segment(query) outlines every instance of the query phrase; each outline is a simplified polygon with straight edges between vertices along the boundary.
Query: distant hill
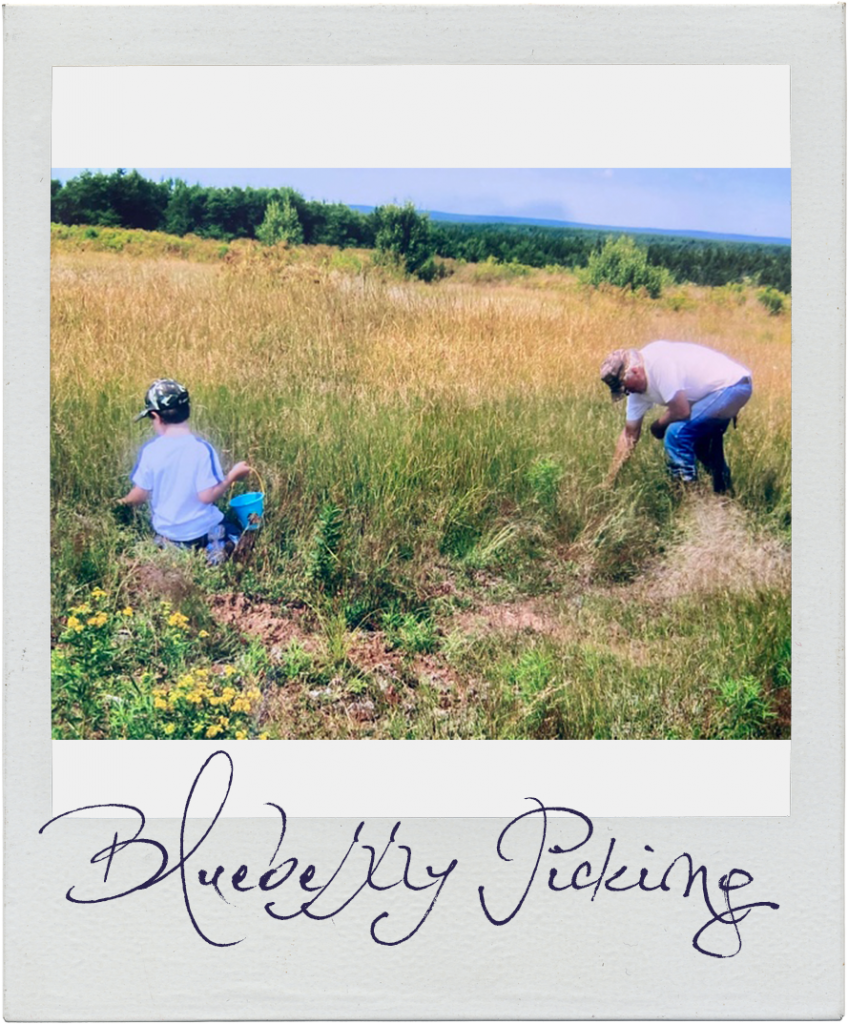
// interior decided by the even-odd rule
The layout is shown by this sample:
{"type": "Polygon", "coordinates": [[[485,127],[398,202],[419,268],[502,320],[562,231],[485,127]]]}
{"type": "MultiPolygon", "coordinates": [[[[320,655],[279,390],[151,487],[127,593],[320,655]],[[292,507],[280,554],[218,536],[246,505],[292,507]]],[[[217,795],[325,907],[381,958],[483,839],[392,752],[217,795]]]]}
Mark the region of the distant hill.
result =
{"type": "MultiPolygon", "coordinates": [[[[703,231],[603,225],[597,225],[548,219],[485,215],[468,215],[451,213],[442,211],[422,210],[435,222],[479,224],[501,224],[515,226],[532,226],[575,229],[599,232],[622,233],[645,235],[656,235],[719,241],[743,242],[779,245],[790,245],[790,238],[772,237],[707,232],[703,231]]],[[[364,214],[371,213],[376,207],[350,204],[350,208],[364,214]]]]}

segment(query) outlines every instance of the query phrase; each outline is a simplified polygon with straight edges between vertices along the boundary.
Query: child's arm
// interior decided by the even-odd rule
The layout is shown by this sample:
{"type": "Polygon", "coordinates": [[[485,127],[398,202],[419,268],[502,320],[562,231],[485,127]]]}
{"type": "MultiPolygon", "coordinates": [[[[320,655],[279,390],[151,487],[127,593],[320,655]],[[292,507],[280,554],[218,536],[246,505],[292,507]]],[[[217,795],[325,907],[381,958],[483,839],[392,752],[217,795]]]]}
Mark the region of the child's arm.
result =
{"type": "Polygon", "coordinates": [[[134,485],[128,493],[122,498],[117,501],[118,505],[141,505],[147,502],[150,496],[150,492],[134,485]]]}
{"type": "Polygon", "coordinates": [[[250,466],[245,462],[239,462],[231,468],[222,482],[204,490],[198,492],[197,496],[200,501],[207,504],[212,504],[225,494],[226,492],[234,482],[245,477],[252,471],[250,466]]]}

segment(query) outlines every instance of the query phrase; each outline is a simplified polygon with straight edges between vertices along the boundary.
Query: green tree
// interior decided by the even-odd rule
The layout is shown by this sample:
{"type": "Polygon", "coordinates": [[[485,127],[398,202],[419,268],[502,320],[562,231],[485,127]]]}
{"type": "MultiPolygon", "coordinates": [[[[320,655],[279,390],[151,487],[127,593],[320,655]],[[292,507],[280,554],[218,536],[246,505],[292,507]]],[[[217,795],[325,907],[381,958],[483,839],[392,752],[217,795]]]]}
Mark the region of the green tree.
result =
{"type": "Polygon", "coordinates": [[[644,287],[652,298],[657,298],[661,295],[663,287],[673,282],[673,277],[667,269],[648,263],[647,253],[628,236],[621,236],[617,239],[608,237],[602,249],[591,252],[585,274],[587,282],[595,287],[605,282],[620,288],[636,290],[644,287]]]}
{"type": "Polygon", "coordinates": [[[296,210],[290,199],[286,197],[283,201],[282,205],[276,201],[269,202],[266,208],[264,219],[256,230],[256,238],[265,245],[273,245],[281,241],[291,244],[299,244],[303,242],[303,229],[296,210]]]}
{"type": "Polygon", "coordinates": [[[404,267],[406,271],[427,280],[432,280],[437,271],[434,259],[435,247],[428,215],[418,213],[412,203],[407,203],[402,207],[391,205],[375,208],[373,215],[376,227],[374,244],[382,256],[404,267]]]}

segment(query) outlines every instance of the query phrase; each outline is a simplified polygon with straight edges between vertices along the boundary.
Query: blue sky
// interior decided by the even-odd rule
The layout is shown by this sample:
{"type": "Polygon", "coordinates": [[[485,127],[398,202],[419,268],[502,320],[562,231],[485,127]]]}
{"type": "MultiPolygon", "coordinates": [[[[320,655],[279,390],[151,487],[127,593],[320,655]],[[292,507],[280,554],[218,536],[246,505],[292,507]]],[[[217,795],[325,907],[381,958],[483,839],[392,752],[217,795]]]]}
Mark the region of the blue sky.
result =
{"type": "MultiPolygon", "coordinates": [[[[661,228],[788,238],[790,234],[790,169],[260,169],[138,168],[145,176],[156,180],[179,177],[193,185],[291,186],[308,198],[357,205],[412,201],[418,208],[454,213],[542,218],[630,228],[661,228]]],[[[57,168],[52,175],[64,181],[80,172],[82,168],[57,168]]],[[[89,168],[109,172],[115,168],[89,168]]]]}

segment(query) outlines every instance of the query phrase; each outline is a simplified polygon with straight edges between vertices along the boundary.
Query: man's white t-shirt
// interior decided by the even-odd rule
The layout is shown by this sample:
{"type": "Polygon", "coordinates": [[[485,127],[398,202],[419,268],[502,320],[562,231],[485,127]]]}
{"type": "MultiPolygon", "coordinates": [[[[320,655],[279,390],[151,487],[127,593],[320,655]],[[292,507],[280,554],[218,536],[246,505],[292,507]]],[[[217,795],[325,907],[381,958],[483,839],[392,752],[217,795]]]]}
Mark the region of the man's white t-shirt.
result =
{"type": "Polygon", "coordinates": [[[680,342],[654,341],[640,350],[647,376],[647,389],[643,394],[630,393],[627,400],[626,419],[630,422],[640,421],[653,405],[667,405],[678,391],[683,391],[689,402],[693,404],[714,392],[738,383],[742,378],[751,376],[750,370],[721,353],[697,344],[680,342]]]}
{"type": "Polygon", "coordinates": [[[175,541],[188,541],[201,538],[224,519],[223,514],[215,505],[201,502],[197,494],[223,481],[224,476],[218,455],[211,445],[192,434],[174,436],[162,435],[147,443],[142,449],[131,477],[132,483],[149,492],[153,529],[158,534],[175,541]]]}

